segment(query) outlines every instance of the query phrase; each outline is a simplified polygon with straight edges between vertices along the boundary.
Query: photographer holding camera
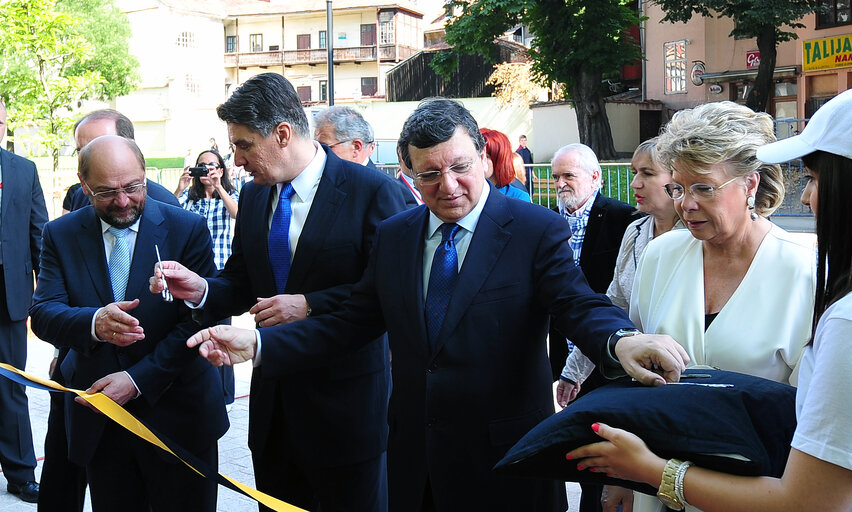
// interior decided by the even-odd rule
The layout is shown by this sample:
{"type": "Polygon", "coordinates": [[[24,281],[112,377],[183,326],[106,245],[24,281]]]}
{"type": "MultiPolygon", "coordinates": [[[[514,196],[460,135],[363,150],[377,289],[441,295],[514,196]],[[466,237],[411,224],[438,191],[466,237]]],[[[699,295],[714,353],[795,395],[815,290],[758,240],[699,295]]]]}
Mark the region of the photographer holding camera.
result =
{"type": "MultiPolygon", "coordinates": [[[[195,167],[186,167],[174,194],[183,208],[205,217],[213,243],[214,261],[218,270],[222,269],[231,253],[232,233],[232,219],[236,218],[238,207],[239,194],[228,175],[223,158],[217,151],[211,149],[201,153],[197,156],[195,167]]],[[[218,367],[222,379],[225,401],[229,409],[235,399],[235,381],[232,367],[218,367]]],[[[230,325],[230,318],[221,323],[230,325]]]]}

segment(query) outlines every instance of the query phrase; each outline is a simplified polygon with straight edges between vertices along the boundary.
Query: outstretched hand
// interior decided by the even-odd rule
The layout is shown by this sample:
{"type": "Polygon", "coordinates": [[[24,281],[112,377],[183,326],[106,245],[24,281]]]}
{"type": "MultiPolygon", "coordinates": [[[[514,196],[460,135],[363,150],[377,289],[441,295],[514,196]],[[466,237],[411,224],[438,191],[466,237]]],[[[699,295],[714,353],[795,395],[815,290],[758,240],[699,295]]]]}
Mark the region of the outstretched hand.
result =
{"type": "Polygon", "coordinates": [[[162,262],[162,268],[159,263],[155,263],[154,269],[154,273],[149,279],[149,289],[151,293],[158,294],[162,292],[163,288],[163,284],[162,280],[165,275],[169,289],[174,298],[182,300],[186,300],[194,304],[199,304],[203,298],[206,287],[204,279],[194,272],[175,261],[166,260],[162,262]]]}
{"type": "Polygon", "coordinates": [[[624,369],[630,376],[645,385],[662,385],[668,382],[678,382],[690,359],[681,345],[670,336],[654,334],[640,334],[619,339],[615,347],[616,356],[624,369]]]}
{"type": "Polygon", "coordinates": [[[653,453],[638,436],[624,430],[615,428],[601,423],[595,423],[591,427],[604,441],[583,446],[566,454],[566,459],[577,462],[579,470],[587,469],[593,472],[605,473],[610,477],[647,483],[655,487],[659,486],[666,461],[653,453]]]}
{"type": "Polygon", "coordinates": [[[242,329],[226,325],[218,325],[200,331],[186,341],[189,348],[199,347],[199,354],[215,366],[232,365],[253,359],[256,353],[257,343],[254,330],[242,329]]]}
{"type": "Polygon", "coordinates": [[[99,310],[96,315],[94,325],[96,338],[121,347],[125,347],[145,338],[144,331],[137,318],[128,313],[139,305],[139,298],[132,301],[122,301],[110,303],[99,310]]]}

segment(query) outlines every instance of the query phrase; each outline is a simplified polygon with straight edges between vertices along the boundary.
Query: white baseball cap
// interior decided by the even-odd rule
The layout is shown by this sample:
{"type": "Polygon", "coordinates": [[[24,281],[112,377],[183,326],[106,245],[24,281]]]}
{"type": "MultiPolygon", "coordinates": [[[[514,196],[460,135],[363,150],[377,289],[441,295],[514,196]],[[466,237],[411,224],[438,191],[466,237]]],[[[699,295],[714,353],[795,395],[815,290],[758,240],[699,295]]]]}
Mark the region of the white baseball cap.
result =
{"type": "Polygon", "coordinates": [[[795,159],[817,151],[822,151],[852,159],[852,88],[836,96],[826,103],[816,111],[800,134],[758,148],[756,154],[757,158],[766,163],[780,163],[795,159]]]}

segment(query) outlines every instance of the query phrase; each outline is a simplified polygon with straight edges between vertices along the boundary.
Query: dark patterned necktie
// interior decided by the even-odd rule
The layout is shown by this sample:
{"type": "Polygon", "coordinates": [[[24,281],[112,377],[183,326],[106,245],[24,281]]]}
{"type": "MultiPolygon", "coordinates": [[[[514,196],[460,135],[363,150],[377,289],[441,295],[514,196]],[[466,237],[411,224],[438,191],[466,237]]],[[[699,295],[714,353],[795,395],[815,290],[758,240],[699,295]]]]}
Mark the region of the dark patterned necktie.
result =
{"type": "Polygon", "coordinates": [[[458,257],[455,244],[454,237],[460,227],[456,224],[446,224],[442,224],[442,240],[435,252],[428,285],[425,310],[428,340],[431,348],[435,349],[435,343],[445,317],[447,308],[458,277],[458,257]]]}
{"type": "Polygon", "coordinates": [[[290,268],[291,261],[289,243],[289,231],[291,216],[291,205],[290,200],[294,192],[292,184],[288,184],[282,188],[277,207],[274,213],[268,239],[268,254],[278,295],[284,293],[290,268]]]}

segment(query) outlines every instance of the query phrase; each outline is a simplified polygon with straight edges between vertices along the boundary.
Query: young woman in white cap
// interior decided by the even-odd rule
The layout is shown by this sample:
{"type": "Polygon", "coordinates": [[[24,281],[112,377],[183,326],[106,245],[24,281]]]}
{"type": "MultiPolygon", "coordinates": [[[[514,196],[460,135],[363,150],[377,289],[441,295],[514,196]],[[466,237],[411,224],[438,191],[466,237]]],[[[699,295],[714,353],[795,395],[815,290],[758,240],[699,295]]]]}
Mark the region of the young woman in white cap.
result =
{"type": "Polygon", "coordinates": [[[729,512],[763,510],[782,511],[816,510],[846,512],[852,509],[852,349],[852,238],[849,234],[852,218],[849,202],[852,195],[852,89],[834,98],[817,111],[801,134],[760,148],[756,156],[766,163],[777,163],[799,158],[805,163],[810,180],[802,195],[802,202],[812,208],[816,217],[818,244],[818,281],[815,300],[813,337],[802,358],[796,404],[798,422],[785,472],[781,478],[734,476],[693,466],[687,461],[665,460],[652,453],[638,436],[597,422],[591,428],[606,441],[575,449],[565,456],[582,467],[619,478],[648,483],[667,495],[676,497],[670,507],[695,506],[706,512],[719,511],[729,512]],[[664,473],[674,475],[673,479],[662,479],[664,473]]]}

